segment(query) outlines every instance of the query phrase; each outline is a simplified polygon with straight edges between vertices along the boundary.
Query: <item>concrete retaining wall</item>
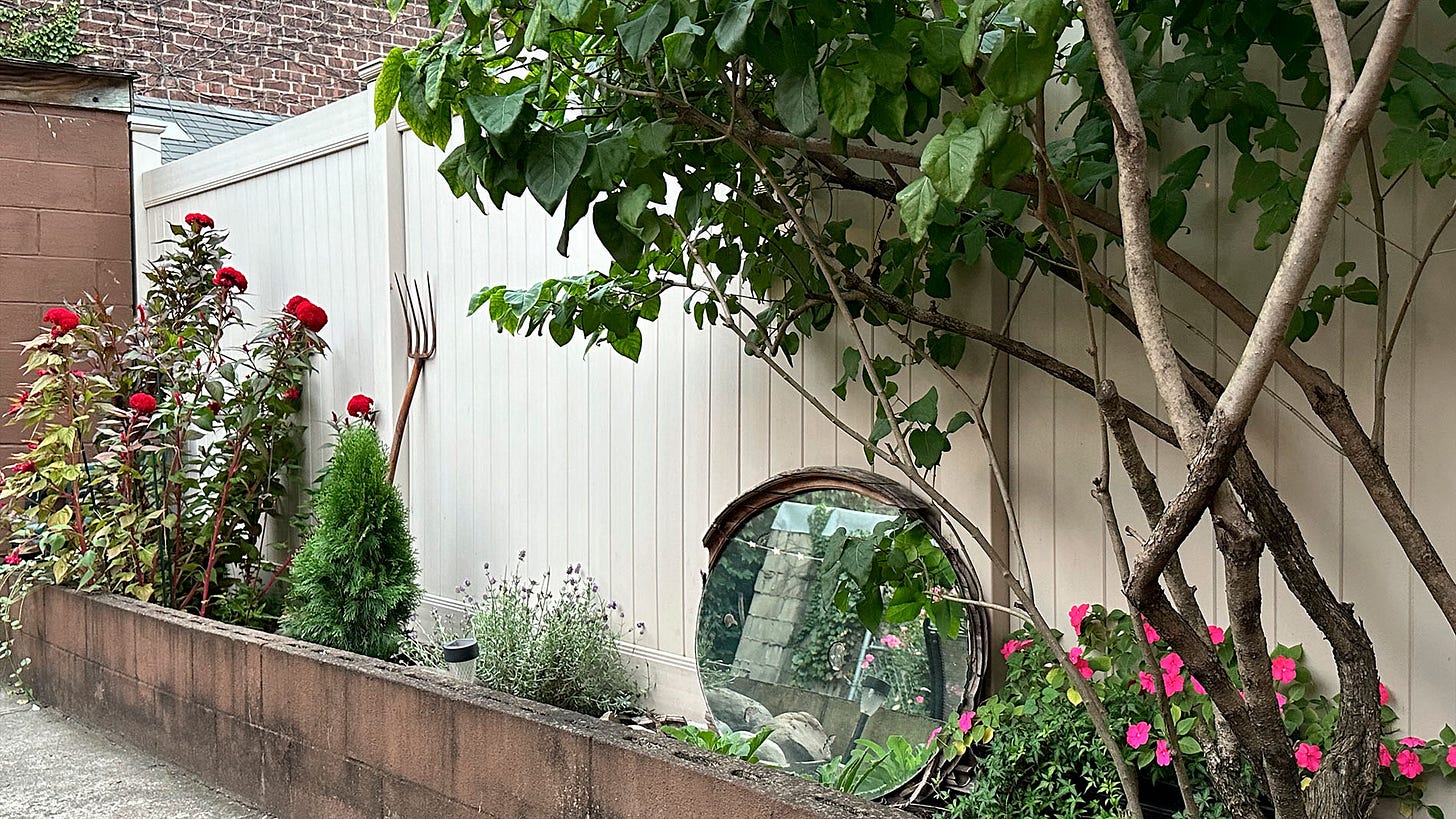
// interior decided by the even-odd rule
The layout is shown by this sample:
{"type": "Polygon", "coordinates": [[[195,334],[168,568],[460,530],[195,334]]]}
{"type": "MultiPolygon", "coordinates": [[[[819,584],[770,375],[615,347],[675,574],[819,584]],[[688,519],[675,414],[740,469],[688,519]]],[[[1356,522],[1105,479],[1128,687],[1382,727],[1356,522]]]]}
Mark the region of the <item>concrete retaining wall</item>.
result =
{"type": "Polygon", "coordinates": [[[35,590],[26,602],[17,651],[34,659],[27,678],[40,700],[111,731],[283,819],[495,817],[499,819],[727,816],[736,819],[888,819],[907,815],[839,794],[785,774],[701,751],[670,739],[469,686],[429,670],[406,668],[112,596],[91,596],[49,587],[35,590]]]}

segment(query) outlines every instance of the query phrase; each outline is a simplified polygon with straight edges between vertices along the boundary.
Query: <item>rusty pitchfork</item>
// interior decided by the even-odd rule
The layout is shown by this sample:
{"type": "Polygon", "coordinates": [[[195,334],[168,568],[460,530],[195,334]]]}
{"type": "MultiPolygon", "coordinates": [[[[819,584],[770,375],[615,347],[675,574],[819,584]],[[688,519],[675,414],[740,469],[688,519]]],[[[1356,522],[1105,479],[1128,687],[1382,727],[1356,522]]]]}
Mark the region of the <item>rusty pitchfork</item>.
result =
{"type": "Polygon", "coordinates": [[[438,333],[432,283],[427,272],[425,290],[428,296],[428,312],[417,281],[407,282],[401,274],[395,273],[395,288],[399,294],[405,329],[407,356],[412,362],[410,375],[395,424],[388,465],[387,479],[392,481],[395,474],[408,415],[417,385],[426,361],[435,355],[438,333]]]}

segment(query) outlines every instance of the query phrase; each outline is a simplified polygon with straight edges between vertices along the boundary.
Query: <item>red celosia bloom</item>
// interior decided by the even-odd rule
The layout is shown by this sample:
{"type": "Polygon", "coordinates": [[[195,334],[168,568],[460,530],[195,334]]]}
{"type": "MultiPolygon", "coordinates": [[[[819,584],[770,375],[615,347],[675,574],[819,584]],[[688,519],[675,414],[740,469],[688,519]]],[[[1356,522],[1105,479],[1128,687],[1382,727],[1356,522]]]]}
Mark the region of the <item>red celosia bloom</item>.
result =
{"type": "Polygon", "coordinates": [[[37,467],[36,463],[32,461],[24,461],[17,464],[14,468],[15,474],[23,474],[34,473],[37,467]]]}
{"type": "Polygon", "coordinates": [[[295,387],[291,387],[282,392],[282,399],[290,401],[297,400],[300,395],[299,389],[295,387]]]}
{"type": "Polygon", "coordinates": [[[303,326],[316,333],[321,331],[328,321],[326,312],[311,302],[306,300],[296,306],[294,314],[303,326]]]}
{"type": "Polygon", "coordinates": [[[144,393],[135,393],[130,397],[128,402],[130,407],[139,414],[148,414],[156,410],[157,406],[157,400],[151,395],[144,393]]]}
{"type": "Polygon", "coordinates": [[[1315,772],[1319,770],[1322,759],[1322,751],[1318,746],[1308,743],[1302,743],[1296,748],[1295,757],[1297,766],[1310,772],[1315,772]]]}
{"type": "Polygon", "coordinates": [[[17,412],[23,407],[30,397],[29,391],[21,391],[13,402],[10,409],[11,413],[17,412]]]}
{"type": "Polygon", "coordinates": [[[235,268],[228,266],[219,269],[212,280],[214,284],[225,289],[231,287],[235,288],[240,292],[245,292],[248,284],[246,276],[235,268]]]}
{"type": "Polygon", "coordinates": [[[44,321],[53,325],[51,333],[53,337],[69,332],[79,326],[79,318],[75,312],[63,307],[54,307],[46,311],[43,317],[44,321]]]}
{"type": "Polygon", "coordinates": [[[214,222],[212,218],[205,214],[201,213],[188,213],[184,218],[184,222],[196,230],[203,228],[210,228],[214,227],[214,222]]]}
{"type": "Polygon", "coordinates": [[[373,402],[371,398],[362,394],[357,394],[349,399],[346,409],[348,414],[355,417],[361,417],[369,413],[372,408],[373,402]]]}
{"type": "Polygon", "coordinates": [[[296,310],[299,305],[308,301],[308,300],[300,295],[295,295],[289,299],[284,309],[284,312],[290,315],[296,315],[296,310]]]}

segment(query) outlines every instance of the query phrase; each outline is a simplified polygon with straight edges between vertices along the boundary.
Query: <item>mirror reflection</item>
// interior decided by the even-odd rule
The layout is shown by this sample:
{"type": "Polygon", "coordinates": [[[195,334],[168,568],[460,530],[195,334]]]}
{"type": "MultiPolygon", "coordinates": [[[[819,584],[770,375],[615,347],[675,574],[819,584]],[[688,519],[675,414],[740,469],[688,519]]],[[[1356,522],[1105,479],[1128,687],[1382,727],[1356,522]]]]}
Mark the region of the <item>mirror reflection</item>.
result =
{"type": "MultiPolygon", "coordinates": [[[[762,761],[812,776],[833,761],[847,759],[861,738],[883,745],[902,745],[897,736],[916,749],[960,702],[967,679],[965,632],[956,643],[939,635],[926,619],[886,627],[874,634],[862,627],[853,612],[840,612],[833,599],[839,575],[823,561],[827,540],[840,528],[853,535],[870,533],[878,523],[898,517],[902,511],[854,491],[835,489],[804,492],[763,509],[732,534],[709,573],[699,614],[697,637],[699,673],[708,707],[722,732],[773,730],[757,754],[762,761]]],[[[909,769],[879,789],[888,790],[916,773],[909,769]]]]}

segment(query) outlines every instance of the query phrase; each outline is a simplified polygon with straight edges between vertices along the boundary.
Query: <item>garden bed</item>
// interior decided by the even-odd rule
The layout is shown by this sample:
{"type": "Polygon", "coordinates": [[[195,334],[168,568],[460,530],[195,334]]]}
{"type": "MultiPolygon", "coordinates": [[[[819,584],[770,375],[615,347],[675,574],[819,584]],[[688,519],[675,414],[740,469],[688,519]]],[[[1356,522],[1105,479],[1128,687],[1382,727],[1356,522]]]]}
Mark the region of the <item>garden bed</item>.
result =
{"type": "Polygon", "coordinates": [[[114,733],[279,817],[608,817],[664,817],[730,815],[738,818],[902,817],[906,814],[832,792],[787,774],[697,750],[669,739],[457,682],[437,672],[400,666],[209,620],[121,597],[41,587],[27,598],[16,653],[33,659],[26,678],[40,700],[114,733]]]}

